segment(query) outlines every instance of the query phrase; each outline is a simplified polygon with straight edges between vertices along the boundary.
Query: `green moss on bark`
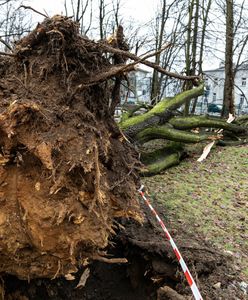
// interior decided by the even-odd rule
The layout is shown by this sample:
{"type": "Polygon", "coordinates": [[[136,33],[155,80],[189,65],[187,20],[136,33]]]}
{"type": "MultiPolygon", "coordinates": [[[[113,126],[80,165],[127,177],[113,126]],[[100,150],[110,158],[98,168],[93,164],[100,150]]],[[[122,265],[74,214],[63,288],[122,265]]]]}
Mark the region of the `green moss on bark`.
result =
{"type": "Polygon", "coordinates": [[[141,143],[144,143],[154,139],[165,139],[179,142],[190,143],[197,143],[206,140],[210,138],[210,135],[206,134],[197,134],[185,131],[178,130],[164,125],[165,126],[156,126],[148,128],[138,133],[136,137],[137,141],[141,143]]]}
{"type": "Polygon", "coordinates": [[[175,117],[169,120],[169,122],[174,128],[178,129],[182,129],[182,130],[195,128],[200,127],[220,128],[228,130],[236,133],[243,132],[246,130],[246,129],[234,124],[228,123],[224,120],[219,118],[213,118],[206,116],[191,116],[187,117],[175,117]]]}
{"type": "Polygon", "coordinates": [[[172,98],[163,100],[161,101],[145,114],[133,117],[123,120],[120,124],[121,129],[124,131],[131,127],[144,122],[144,123],[151,118],[155,116],[163,114],[166,110],[174,110],[178,108],[183,104],[186,102],[203,94],[204,89],[204,85],[202,83],[201,85],[193,89],[185,91],[179,94],[172,98]]]}

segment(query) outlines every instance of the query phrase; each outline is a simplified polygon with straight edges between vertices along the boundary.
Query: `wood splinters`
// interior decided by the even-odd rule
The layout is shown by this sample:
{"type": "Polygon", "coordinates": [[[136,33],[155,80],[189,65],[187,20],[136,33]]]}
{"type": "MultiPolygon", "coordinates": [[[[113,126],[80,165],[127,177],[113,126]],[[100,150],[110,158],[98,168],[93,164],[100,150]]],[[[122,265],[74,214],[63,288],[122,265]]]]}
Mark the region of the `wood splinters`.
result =
{"type": "Polygon", "coordinates": [[[88,268],[86,268],[82,274],[80,278],[79,282],[76,287],[77,288],[81,288],[85,286],[88,278],[90,275],[90,269],[88,268]]]}

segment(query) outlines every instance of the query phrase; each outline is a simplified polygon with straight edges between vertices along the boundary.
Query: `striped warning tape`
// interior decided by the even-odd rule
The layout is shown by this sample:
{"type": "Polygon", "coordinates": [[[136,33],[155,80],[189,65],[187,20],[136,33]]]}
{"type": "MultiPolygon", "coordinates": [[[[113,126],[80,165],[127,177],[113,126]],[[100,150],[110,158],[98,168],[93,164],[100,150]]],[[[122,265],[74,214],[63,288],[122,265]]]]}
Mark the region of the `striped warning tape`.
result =
{"type": "Polygon", "coordinates": [[[203,300],[203,299],[197,286],[180,252],[170,234],[163,222],[152,206],[149,201],[146,197],[144,191],[143,193],[144,185],[142,185],[138,191],[142,197],[146,204],[155,216],[157,220],[162,228],[166,236],[166,237],[169,241],[178,260],[184,273],[188,283],[196,300],[203,300]]]}

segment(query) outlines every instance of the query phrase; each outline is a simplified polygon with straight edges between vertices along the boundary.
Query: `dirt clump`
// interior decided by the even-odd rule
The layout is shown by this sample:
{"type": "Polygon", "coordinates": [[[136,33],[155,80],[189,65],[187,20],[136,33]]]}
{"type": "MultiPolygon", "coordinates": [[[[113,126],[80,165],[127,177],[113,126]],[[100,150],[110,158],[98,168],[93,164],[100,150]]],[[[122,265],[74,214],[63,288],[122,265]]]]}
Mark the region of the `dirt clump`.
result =
{"type": "Polygon", "coordinates": [[[59,276],[72,274],[89,259],[105,254],[99,250],[107,247],[109,236],[115,233],[114,217],[131,217],[140,220],[141,216],[139,210],[136,191],[138,182],[136,171],[138,162],[136,153],[123,137],[109,112],[111,89],[114,84],[106,79],[97,84],[87,85],[94,77],[111,69],[111,64],[97,44],[79,35],[77,24],[65,17],[57,16],[47,19],[26,37],[16,43],[14,55],[8,58],[0,57],[0,236],[0,272],[11,274],[23,279],[29,279],[41,277],[54,278],[59,276]]]}

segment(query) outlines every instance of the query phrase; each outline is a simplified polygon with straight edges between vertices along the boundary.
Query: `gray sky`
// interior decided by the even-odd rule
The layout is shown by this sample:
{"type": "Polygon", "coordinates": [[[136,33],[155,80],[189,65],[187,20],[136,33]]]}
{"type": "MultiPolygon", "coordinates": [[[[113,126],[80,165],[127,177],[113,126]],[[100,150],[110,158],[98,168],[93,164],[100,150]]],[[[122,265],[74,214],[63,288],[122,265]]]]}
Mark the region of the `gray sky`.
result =
{"type": "MultiPolygon", "coordinates": [[[[134,26],[135,27],[137,21],[137,26],[144,24],[150,21],[154,17],[155,13],[156,7],[161,0],[123,0],[120,13],[127,20],[131,18],[135,21],[134,26]]],[[[24,5],[29,5],[34,8],[41,12],[45,10],[48,14],[50,16],[64,12],[64,0],[24,0],[24,5]]],[[[218,67],[219,63],[218,59],[211,56],[211,58],[205,57],[204,64],[204,69],[210,69],[218,67]]],[[[37,14],[33,14],[33,24],[44,19],[37,14]]],[[[96,6],[98,5],[98,0],[93,0],[93,5],[96,6]]],[[[67,1],[70,3],[70,0],[67,1]]]]}
{"type": "MultiPolygon", "coordinates": [[[[142,23],[144,23],[150,20],[154,14],[156,4],[160,0],[125,0],[122,9],[123,14],[126,16],[136,19],[142,23]]],[[[41,12],[45,9],[48,14],[50,15],[59,14],[64,11],[63,6],[64,0],[24,0],[24,5],[29,5],[41,12]]],[[[97,5],[98,1],[99,0],[93,0],[93,3],[97,5]]],[[[37,20],[43,18],[38,18],[38,16],[36,16],[37,20]]]]}

